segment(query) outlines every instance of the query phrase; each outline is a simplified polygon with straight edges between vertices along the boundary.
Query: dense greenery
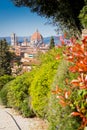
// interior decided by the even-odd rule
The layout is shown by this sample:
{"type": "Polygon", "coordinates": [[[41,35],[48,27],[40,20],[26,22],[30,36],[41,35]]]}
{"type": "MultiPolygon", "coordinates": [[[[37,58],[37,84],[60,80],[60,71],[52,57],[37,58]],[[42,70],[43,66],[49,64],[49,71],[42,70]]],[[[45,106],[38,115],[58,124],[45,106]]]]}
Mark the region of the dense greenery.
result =
{"type": "MultiPolygon", "coordinates": [[[[76,118],[70,118],[72,117],[68,114],[72,112],[70,108],[68,107],[61,107],[58,102],[57,95],[55,95],[51,93],[49,104],[48,113],[49,129],[50,130],[63,130],[61,129],[66,130],[77,130],[78,126],[79,126],[78,119],[76,118]]],[[[69,89],[69,86],[67,86],[65,81],[66,81],[67,78],[69,78],[69,80],[70,80],[77,76],[78,75],[76,75],[69,73],[68,67],[69,69],[69,63],[64,60],[63,60],[59,66],[58,65],[58,69],[55,78],[54,76],[54,81],[52,85],[52,90],[55,90],[55,88],[58,84],[59,87],[65,89],[63,90],[68,89],[69,89]]]]}
{"type": "MultiPolygon", "coordinates": [[[[31,9],[33,12],[37,12],[39,15],[49,17],[47,18],[52,18],[54,23],[56,23],[56,24],[58,27],[58,29],[60,24],[61,26],[65,28],[62,29],[66,28],[70,30],[70,29],[74,29],[71,32],[71,33],[75,31],[75,32],[77,31],[81,31],[82,25],[81,26],[80,21],[78,17],[80,13],[80,12],[84,6],[85,6],[87,2],[85,3],[84,1],[86,0],[53,0],[55,1],[51,0],[32,0],[34,1],[30,0],[10,0],[13,1],[14,4],[18,6],[25,6],[31,8],[31,9]]],[[[87,17],[86,9],[84,12],[87,17]]]]}
{"type": "Polygon", "coordinates": [[[40,66],[37,66],[35,69],[28,73],[26,73],[20,76],[18,76],[13,80],[5,85],[2,89],[0,94],[1,96],[2,101],[4,105],[15,108],[16,110],[20,111],[20,113],[27,117],[29,116],[33,116],[35,112],[35,114],[41,117],[46,118],[47,112],[48,103],[51,91],[51,85],[53,81],[53,78],[56,73],[57,68],[60,61],[57,61],[56,58],[57,53],[62,54],[62,48],[56,49],[55,48],[51,50],[46,54],[44,54],[40,56],[41,62],[40,66]]]}
{"type": "Polygon", "coordinates": [[[57,61],[55,57],[56,57],[56,56],[59,51],[61,52],[63,50],[59,49],[54,49],[52,50],[46,54],[45,54],[43,58],[42,56],[42,65],[40,65],[40,67],[36,73],[34,78],[33,79],[30,89],[30,93],[32,101],[31,100],[32,107],[34,111],[36,114],[37,115],[41,117],[46,118],[47,114],[48,106],[49,99],[51,91],[51,85],[53,81],[53,78],[56,72],[58,65],[60,62],[61,61],[57,61]]]}
{"type": "Polygon", "coordinates": [[[3,75],[5,76],[1,76],[0,79],[0,91],[2,89],[4,85],[8,83],[10,81],[14,79],[15,78],[9,75],[3,75]]]}
{"type": "Polygon", "coordinates": [[[32,82],[33,77],[31,76],[33,76],[32,73],[28,74],[28,73],[23,74],[25,75],[19,76],[14,80],[13,79],[13,83],[12,81],[10,85],[9,83],[9,88],[7,96],[8,102],[8,106],[15,108],[15,109],[20,111],[20,114],[21,112],[24,116],[28,117],[29,116],[33,116],[34,114],[31,109],[29,103],[30,98],[29,100],[28,87],[29,89],[30,85],[32,82]]]}
{"type": "Polygon", "coordinates": [[[87,0],[85,0],[85,5],[80,12],[80,13],[79,17],[84,28],[87,28],[87,0]]]}
{"type": "Polygon", "coordinates": [[[10,54],[8,44],[5,39],[4,40],[0,40],[0,76],[2,76],[6,74],[10,75],[11,73],[11,52],[10,54]]]}
{"type": "Polygon", "coordinates": [[[11,83],[12,82],[8,82],[8,83],[4,85],[0,92],[0,96],[1,104],[5,105],[7,107],[8,106],[8,102],[7,95],[9,90],[9,86],[11,83]]]}
{"type": "Polygon", "coordinates": [[[32,82],[33,77],[31,76],[33,76],[32,73],[25,73],[24,75],[18,76],[12,81],[5,85],[1,91],[1,99],[3,104],[7,106],[12,107],[19,111],[21,115],[22,114],[23,116],[30,117],[31,117],[35,115],[31,109],[30,106],[29,102],[30,98],[29,99],[28,89],[30,85],[32,82]]]}

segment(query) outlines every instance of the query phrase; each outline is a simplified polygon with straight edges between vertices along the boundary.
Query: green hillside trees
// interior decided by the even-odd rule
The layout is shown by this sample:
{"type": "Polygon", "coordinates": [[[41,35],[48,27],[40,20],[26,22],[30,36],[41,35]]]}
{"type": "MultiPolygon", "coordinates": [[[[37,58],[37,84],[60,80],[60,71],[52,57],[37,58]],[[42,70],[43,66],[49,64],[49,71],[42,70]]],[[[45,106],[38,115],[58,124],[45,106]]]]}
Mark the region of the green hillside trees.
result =
{"type": "Polygon", "coordinates": [[[0,40],[0,76],[2,76],[6,74],[11,75],[11,53],[9,52],[9,48],[7,43],[5,39],[4,40],[0,40]]]}
{"type": "Polygon", "coordinates": [[[53,36],[52,38],[51,36],[49,48],[51,49],[55,47],[55,44],[53,36]]]}

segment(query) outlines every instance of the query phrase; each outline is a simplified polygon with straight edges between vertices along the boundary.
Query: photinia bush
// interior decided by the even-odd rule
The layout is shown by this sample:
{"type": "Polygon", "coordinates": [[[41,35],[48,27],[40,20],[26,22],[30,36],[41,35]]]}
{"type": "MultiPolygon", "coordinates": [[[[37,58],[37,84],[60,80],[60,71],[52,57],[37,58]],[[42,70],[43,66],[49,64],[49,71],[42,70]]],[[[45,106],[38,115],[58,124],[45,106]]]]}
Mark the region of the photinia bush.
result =
{"type": "Polygon", "coordinates": [[[69,114],[71,115],[69,116],[79,116],[80,119],[79,122],[81,125],[79,128],[79,129],[83,129],[87,124],[87,37],[85,37],[83,41],[82,39],[82,43],[77,43],[75,39],[74,41],[73,39],[72,44],[71,46],[67,46],[66,52],[65,50],[64,53],[65,57],[70,63],[71,61],[71,65],[69,69],[72,73],[78,73],[78,77],[75,79],[73,79],[69,84],[68,79],[66,79],[66,83],[68,84],[70,89],[66,90],[68,89],[61,89],[60,87],[56,86],[56,90],[52,92],[56,94],[57,94],[57,98],[59,99],[59,103],[62,107],[66,107],[69,106],[73,112],[69,114]]]}

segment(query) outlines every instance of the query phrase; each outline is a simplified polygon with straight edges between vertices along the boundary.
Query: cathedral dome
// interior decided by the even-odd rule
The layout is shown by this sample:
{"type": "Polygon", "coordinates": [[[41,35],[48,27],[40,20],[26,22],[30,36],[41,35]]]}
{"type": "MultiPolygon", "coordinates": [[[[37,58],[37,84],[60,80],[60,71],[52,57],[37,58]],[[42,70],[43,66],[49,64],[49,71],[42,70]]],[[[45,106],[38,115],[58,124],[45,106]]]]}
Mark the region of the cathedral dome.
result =
{"type": "Polygon", "coordinates": [[[35,40],[39,41],[43,39],[42,35],[38,32],[38,29],[31,37],[31,41],[37,41],[35,40]]]}
{"type": "Polygon", "coordinates": [[[38,32],[38,29],[31,37],[30,46],[34,47],[38,47],[42,45],[43,43],[43,39],[42,35],[38,32]]]}

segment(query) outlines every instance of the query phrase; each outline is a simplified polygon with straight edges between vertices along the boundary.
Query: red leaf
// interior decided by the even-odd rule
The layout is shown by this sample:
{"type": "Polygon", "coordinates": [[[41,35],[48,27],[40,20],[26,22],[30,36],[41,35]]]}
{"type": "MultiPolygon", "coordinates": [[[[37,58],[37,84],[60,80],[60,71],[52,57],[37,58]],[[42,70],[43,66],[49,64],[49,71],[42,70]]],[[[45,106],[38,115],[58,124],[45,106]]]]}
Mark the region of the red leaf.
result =
{"type": "Polygon", "coordinates": [[[72,112],[71,115],[74,116],[79,116],[82,115],[78,112],[72,112]]]}
{"type": "Polygon", "coordinates": [[[52,90],[52,92],[53,94],[57,94],[58,92],[54,90],[52,90]]]}
{"type": "Polygon", "coordinates": [[[79,80],[72,80],[71,83],[72,84],[76,86],[79,86],[79,80]]]}
{"type": "Polygon", "coordinates": [[[52,93],[55,94],[61,93],[63,91],[57,86],[56,85],[56,90],[52,90],[52,93]]]}
{"type": "Polygon", "coordinates": [[[78,71],[78,67],[76,66],[72,66],[68,69],[72,72],[73,72],[73,73],[78,71]]]}
{"type": "Polygon", "coordinates": [[[61,100],[59,101],[61,102],[59,102],[62,107],[65,107],[67,105],[65,101],[61,100]]]}
{"type": "Polygon", "coordinates": [[[67,100],[70,95],[72,93],[70,91],[66,91],[68,92],[65,92],[65,97],[67,100]]]}
{"type": "Polygon", "coordinates": [[[57,61],[58,59],[59,61],[60,57],[59,53],[56,57],[57,61]]]}
{"type": "Polygon", "coordinates": [[[74,58],[73,56],[68,56],[67,60],[71,62],[73,62],[74,58]]]}
{"type": "Polygon", "coordinates": [[[56,97],[62,100],[63,100],[65,99],[61,96],[58,96],[56,97]]]}

